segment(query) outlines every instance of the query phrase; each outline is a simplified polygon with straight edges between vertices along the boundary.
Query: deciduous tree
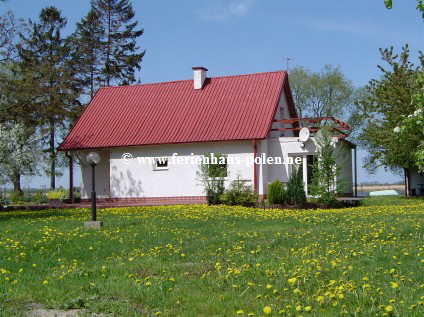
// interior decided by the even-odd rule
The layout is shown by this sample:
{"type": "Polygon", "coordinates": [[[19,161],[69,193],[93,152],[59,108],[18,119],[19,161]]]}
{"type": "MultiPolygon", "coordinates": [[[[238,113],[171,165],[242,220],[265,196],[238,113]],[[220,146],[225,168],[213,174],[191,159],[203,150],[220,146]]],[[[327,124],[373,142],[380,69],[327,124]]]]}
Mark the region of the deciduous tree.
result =
{"type": "Polygon", "coordinates": [[[404,117],[413,114],[417,109],[414,100],[414,95],[420,92],[421,86],[416,80],[418,75],[424,71],[424,56],[420,53],[420,62],[419,66],[415,66],[409,59],[409,50],[407,44],[400,54],[395,54],[392,47],[388,49],[380,49],[382,59],[389,65],[388,69],[378,66],[382,73],[381,78],[371,80],[366,87],[368,93],[368,97],[359,101],[365,122],[365,127],[360,136],[363,146],[368,150],[369,154],[365,165],[370,172],[374,171],[378,166],[384,166],[393,170],[399,170],[399,168],[408,169],[415,166],[415,153],[421,141],[419,135],[412,134],[401,142],[394,137],[394,129],[400,125],[404,117]]]}
{"type": "Polygon", "coordinates": [[[363,90],[355,88],[352,83],[342,72],[340,68],[330,65],[325,65],[322,71],[318,72],[313,72],[303,67],[296,67],[291,70],[289,77],[297,112],[299,117],[325,117],[332,116],[346,121],[352,128],[351,132],[358,128],[361,122],[358,118],[358,110],[353,101],[359,96],[363,94],[363,90]]]}
{"type": "Polygon", "coordinates": [[[0,124],[0,181],[5,182],[11,182],[13,185],[14,191],[20,194],[22,193],[21,182],[23,176],[32,176],[38,174],[38,165],[43,155],[39,142],[34,130],[25,126],[21,123],[9,123],[7,124],[0,124]]]}

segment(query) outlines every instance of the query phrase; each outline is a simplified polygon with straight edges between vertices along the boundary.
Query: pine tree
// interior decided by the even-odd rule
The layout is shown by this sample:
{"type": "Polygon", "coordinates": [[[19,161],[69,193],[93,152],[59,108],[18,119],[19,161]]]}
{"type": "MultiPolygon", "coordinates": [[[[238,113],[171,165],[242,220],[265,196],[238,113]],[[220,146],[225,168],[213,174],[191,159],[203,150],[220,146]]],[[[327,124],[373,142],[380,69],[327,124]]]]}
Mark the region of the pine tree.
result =
{"type": "Polygon", "coordinates": [[[105,44],[104,49],[104,65],[102,69],[104,84],[108,86],[114,82],[118,84],[130,84],[136,81],[135,75],[135,70],[140,68],[140,64],[145,53],[145,51],[138,53],[137,39],[143,34],[144,30],[135,30],[139,21],[132,22],[135,15],[130,0],[91,0],[92,9],[98,16],[105,33],[104,40],[105,44]]]}
{"type": "Polygon", "coordinates": [[[73,41],[75,48],[73,56],[78,73],[78,76],[82,83],[83,87],[86,87],[85,92],[92,98],[96,90],[101,86],[102,80],[102,68],[105,63],[105,58],[104,49],[106,45],[104,41],[105,35],[105,29],[101,23],[99,15],[91,9],[86,16],[77,25],[76,31],[73,35],[74,40],[73,41]]]}
{"type": "Polygon", "coordinates": [[[22,61],[20,65],[23,81],[33,88],[35,107],[33,116],[37,121],[43,135],[45,135],[46,149],[49,163],[50,187],[55,189],[55,177],[57,173],[57,165],[58,157],[56,149],[57,145],[57,135],[67,122],[74,120],[79,113],[80,107],[77,100],[80,91],[75,78],[75,71],[70,62],[71,48],[70,39],[61,37],[61,31],[67,24],[66,18],[62,17],[60,11],[54,7],[48,7],[41,10],[38,23],[30,21],[31,33],[25,40],[19,51],[22,61]]]}
{"type": "Polygon", "coordinates": [[[318,196],[318,201],[325,204],[334,205],[337,201],[337,196],[341,194],[345,185],[345,181],[340,178],[341,170],[340,166],[337,164],[338,154],[332,140],[331,130],[327,127],[320,128],[321,136],[316,138],[318,152],[312,168],[313,172],[312,183],[310,187],[312,194],[318,196]]]}

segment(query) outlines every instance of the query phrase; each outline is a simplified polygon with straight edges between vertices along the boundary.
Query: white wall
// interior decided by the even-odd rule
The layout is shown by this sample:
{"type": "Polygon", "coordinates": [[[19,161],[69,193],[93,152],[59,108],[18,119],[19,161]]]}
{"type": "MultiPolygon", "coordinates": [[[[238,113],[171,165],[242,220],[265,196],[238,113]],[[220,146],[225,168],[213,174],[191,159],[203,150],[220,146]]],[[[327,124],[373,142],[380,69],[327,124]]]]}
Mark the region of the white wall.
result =
{"type": "MultiPolygon", "coordinates": [[[[293,156],[297,155],[302,156],[307,155],[311,155],[316,153],[316,147],[314,138],[310,138],[309,140],[305,142],[305,148],[302,149],[300,146],[301,142],[299,142],[297,137],[283,137],[279,138],[272,138],[268,139],[269,155],[274,157],[283,156],[284,162],[288,162],[289,156],[293,156]]],[[[287,182],[290,176],[291,169],[291,165],[283,164],[285,165],[268,165],[268,182],[272,182],[274,179],[278,179],[283,182],[287,182]]]]}
{"type": "MultiPolygon", "coordinates": [[[[109,184],[110,171],[109,168],[109,150],[100,150],[100,162],[95,168],[95,185],[96,193],[98,198],[109,198],[110,191],[109,184]]],[[[84,199],[91,198],[92,182],[92,167],[87,163],[86,158],[87,154],[92,151],[81,151],[79,155],[82,161],[81,164],[81,198],[84,199]]]]}
{"type": "MultiPolygon", "coordinates": [[[[101,151],[101,162],[96,168],[96,191],[99,198],[158,197],[204,196],[203,188],[197,179],[196,174],[199,166],[190,159],[201,158],[205,152],[214,152],[218,150],[223,154],[228,156],[229,160],[238,158],[241,162],[228,165],[228,177],[225,183],[226,187],[240,174],[242,178],[250,181],[249,185],[253,185],[254,172],[253,155],[254,147],[252,141],[241,141],[237,142],[219,142],[122,148],[116,148],[101,151]],[[149,158],[162,157],[168,157],[168,170],[155,170],[153,164],[147,160],[143,162],[138,158],[143,157],[149,158]],[[125,153],[132,153],[133,159],[130,164],[125,164],[120,157],[125,153]],[[179,159],[184,160],[188,159],[187,164],[177,164],[179,159]]],[[[257,157],[264,158],[264,154],[268,157],[282,157],[282,162],[288,162],[289,156],[304,156],[316,153],[316,147],[314,138],[310,138],[305,144],[305,148],[301,148],[297,137],[281,137],[279,138],[269,138],[257,142],[257,157]]],[[[259,195],[266,195],[268,183],[276,179],[287,183],[293,166],[285,164],[269,164],[263,162],[256,165],[258,190],[259,195]]],[[[351,192],[352,184],[352,176],[351,153],[349,149],[342,146],[341,160],[344,178],[348,179],[351,192]]],[[[82,175],[81,198],[89,198],[91,191],[91,167],[87,163],[81,167],[82,175]]],[[[88,151],[83,151],[80,155],[84,161],[88,151]]],[[[303,178],[306,182],[306,172],[303,178]]],[[[303,164],[306,168],[306,160],[303,164]]]]}
{"type": "Polygon", "coordinates": [[[417,184],[424,184],[424,176],[422,173],[421,175],[419,174],[417,169],[414,169],[410,171],[410,186],[411,190],[414,189],[415,189],[416,193],[416,195],[420,195],[421,194],[421,190],[419,189],[422,187],[417,184]]]}
{"type": "MultiPolygon", "coordinates": [[[[274,120],[290,119],[290,114],[285,94],[284,95],[284,90],[283,88],[281,95],[278,107],[277,106],[276,112],[274,118],[274,120]]],[[[289,137],[290,137],[294,136],[293,131],[271,131],[270,133],[270,137],[275,138],[275,137],[279,137],[283,135],[289,137]]],[[[291,128],[292,124],[273,123],[271,128],[291,128]]]]}
{"type": "MultiPolygon", "coordinates": [[[[317,153],[316,142],[314,136],[305,142],[305,147],[301,148],[297,137],[282,137],[278,138],[268,138],[267,141],[268,156],[273,157],[283,157],[283,162],[288,162],[289,156],[298,156],[303,157],[303,172],[305,187],[306,192],[307,190],[306,182],[307,180],[307,175],[306,170],[307,166],[306,157],[308,155],[314,155],[317,153]]],[[[340,177],[346,180],[347,184],[344,193],[352,193],[352,157],[351,150],[345,143],[337,142],[337,138],[333,138],[334,144],[339,151],[338,163],[341,168],[341,173],[340,177]]],[[[260,194],[266,194],[267,190],[267,185],[274,180],[277,179],[284,183],[288,182],[292,169],[292,165],[288,164],[279,165],[277,164],[269,164],[266,168],[262,168],[264,174],[262,177],[262,181],[260,184],[260,194]]]]}
{"type": "MultiPolygon", "coordinates": [[[[177,157],[188,158],[202,157],[205,152],[215,152],[218,150],[223,154],[229,157],[238,157],[246,162],[248,157],[253,157],[253,143],[250,141],[243,141],[239,142],[224,142],[189,144],[152,146],[111,149],[110,156],[110,198],[138,197],[167,197],[190,196],[204,196],[203,187],[196,178],[197,164],[177,164],[177,157]],[[137,157],[168,157],[168,170],[154,170],[153,165],[148,162],[140,163],[137,157]],[[131,153],[134,158],[131,164],[124,164],[121,159],[122,153],[131,153]],[[175,153],[178,153],[175,159],[171,156],[175,153]]],[[[246,164],[229,164],[228,169],[228,179],[226,182],[226,186],[240,174],[246,179],[253,181],[253,166],[246,166],[246,164]]]]}

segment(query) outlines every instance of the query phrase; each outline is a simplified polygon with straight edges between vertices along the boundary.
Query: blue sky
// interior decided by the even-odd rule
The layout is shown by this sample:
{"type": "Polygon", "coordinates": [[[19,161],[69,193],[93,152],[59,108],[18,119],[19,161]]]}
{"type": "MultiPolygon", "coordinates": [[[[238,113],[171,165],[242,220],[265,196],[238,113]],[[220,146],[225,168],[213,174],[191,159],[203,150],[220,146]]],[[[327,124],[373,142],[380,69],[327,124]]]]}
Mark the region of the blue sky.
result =
{"type": "MultiPolygon", "coordinates": [[[[386,10],[382,0],[347,0],[343,1],[329,0],[182,0],[133,0],[138,25],[146,31],[140,40],[140,46],[146,53],[139,76],[143,83],[192,78],[191,66],[204,66],[209,69],[208,76],[241,74],[286,69],[286,57],[292,58],[290,67],[300,65],[315,71],[319,70],[326,64],[340,65],[345,74],[357,86],[365,85],[371,78],[377,78],[381,75],[376,65],[381,62],[378,49],[393,46],[398,52],[405,43],[410,45],[412,61],[417,61],[418,50],[423,49],[424,37],[424,24],[415,8],[417,0],[394,0],[393,10],[386,10]]],[[[10,0],[0,4],[0,12],[14,11],[16,16],[35,19],[42,8],[50,5],[57,6],[68,19],[67,32],[72,32],[77,21],[86,14],[89,7],[89,0],[10,0]]],[[[391,181],[399,178],[381,171],[374,176],[369,176],[360,168],[358,181],[391,181]]],[[[35,186],[49,183],[41,178],[30,182],[35,186]]],[[[65,186],[67,180],[64,176],[58,183],[65,186]]]]}

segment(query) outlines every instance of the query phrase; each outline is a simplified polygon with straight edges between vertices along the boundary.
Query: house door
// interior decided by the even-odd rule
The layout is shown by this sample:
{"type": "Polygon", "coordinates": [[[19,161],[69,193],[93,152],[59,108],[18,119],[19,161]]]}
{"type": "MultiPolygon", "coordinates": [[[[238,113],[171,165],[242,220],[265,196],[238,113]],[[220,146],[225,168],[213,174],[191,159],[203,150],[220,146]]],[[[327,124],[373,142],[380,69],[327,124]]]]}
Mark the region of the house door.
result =
{"type": "Polygon", "coordinates": [[[312,184],[313,169],[312,167],[314,163],[316,156],[317,155],[312,155],[302,154],[300,155],[290,155],[290,157],[293,157],[293,162],[302,162],[299,164],[291,164],[291,167],[290,174],[295,170],[297,170],[300,175],[302,176],[305,188],[306,195],[310,191],[308,190],[310,185],[312,184]]]}

